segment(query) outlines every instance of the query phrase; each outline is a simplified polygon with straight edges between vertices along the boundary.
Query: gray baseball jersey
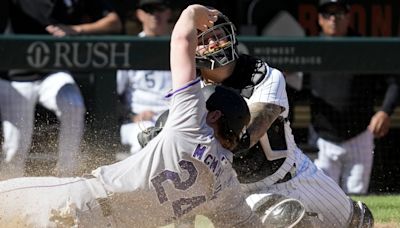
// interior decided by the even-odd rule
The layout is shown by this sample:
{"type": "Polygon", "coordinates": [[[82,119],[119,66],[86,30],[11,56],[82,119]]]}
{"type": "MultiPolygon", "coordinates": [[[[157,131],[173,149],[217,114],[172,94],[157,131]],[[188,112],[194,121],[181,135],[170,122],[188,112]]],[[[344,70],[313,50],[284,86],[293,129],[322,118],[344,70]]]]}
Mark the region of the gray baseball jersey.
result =
{"type": "Polygon", "coordinates": [[[104,227],[109,224],[114,224],[119,227],[144,227],[164,225],[189,215],[197,214],[214,215],[217,227],[260,227],[260,221],[251,211],[245,200],[244,196],[240,191],[240,186],[231,164],[232,156],[231,152],[223,148],[213,135],[213,130],[206,123],[206,111],[204,98],[201,92],[199,80],[194,80],[186,86],[171,93],[171,104],[169,118],[162,132],[155,138],[139,153],[135,154],[120,162],[107,166],[100,167],[92,172],[93,179],[75,178],[23,178],[0,182],[0,212],[1,222],[12,222],[16,219],[20,222],[40,227],[48,226],[52,227],[67,219],[75,224],[89,225],[93,227],[104,227]]]}
{"type": "MultiPolygon", "coordinates": [[[[286,150],[272,150],[266,134],[260,140],[261,145],[268,160],[273,160],[279,158],[286,157],[284,163],[280,166],[276,172],[257,182],[246,184],[242,184],[243,189],[248,195],[247,202],[252,207],[257,201],[262,199],[268,193],[277,193],[300,200],[305,206],[307,211],[318,213],[323,223],[327,227],[347,227],[352,211],[351,202],[339,186],[314,165],[308,157],[298,148],[293,136],[289,121],[284,121],[284,127],[286,146],[286,150]],[[293,176],[290,180],[283,182],[279,181],[289,173],[293,176]]],[[[283,120],[287,118],[289,107],[285,86],[286,86],[285,80],[282,74],[279,70],[267,66],[266,76],[262,82],[255,86],[254,91],[248,101],[249,104],[256,102],[273,103],[286,109],[280,114],[283,120]]]]}

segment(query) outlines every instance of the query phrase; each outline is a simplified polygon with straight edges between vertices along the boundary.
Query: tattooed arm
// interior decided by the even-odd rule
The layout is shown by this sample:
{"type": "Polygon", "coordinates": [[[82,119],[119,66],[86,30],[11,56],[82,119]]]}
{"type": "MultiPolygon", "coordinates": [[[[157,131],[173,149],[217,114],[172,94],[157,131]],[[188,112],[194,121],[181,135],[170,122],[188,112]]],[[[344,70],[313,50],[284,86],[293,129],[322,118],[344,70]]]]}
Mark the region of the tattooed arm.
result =
{"type": "Polygon", "coordinates": [[[259,140],[266,132],[279,115],[284,109],[280,106],[274,104],[257,102],[256,103],[250,104],[249,107],[251,115],[251,119],[249,124],[247,128],[247,132],[250,136],[250,147],[254,146],[259,140]]]}

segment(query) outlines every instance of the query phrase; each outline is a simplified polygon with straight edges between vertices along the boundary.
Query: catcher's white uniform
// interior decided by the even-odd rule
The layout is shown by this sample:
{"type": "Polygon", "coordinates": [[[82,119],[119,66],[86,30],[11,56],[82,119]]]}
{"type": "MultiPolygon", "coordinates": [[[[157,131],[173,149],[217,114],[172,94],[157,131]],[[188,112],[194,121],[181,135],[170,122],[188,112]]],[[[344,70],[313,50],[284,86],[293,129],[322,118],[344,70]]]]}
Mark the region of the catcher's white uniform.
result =
{"type": "Polygon", "coordinates": [[[107,166],[100,167],[92,172],[92,178],[59,178],[47,177],[19,178],[0,182],[0,226],[5,227],[14,224],[38,227],[55,227],[59,225],[90,227],[105,227],[109,225],[119,227],[154,227],[167,224],[188,215],[203,214],[213,219],[215,227],[260,227],[260,221],[251,211],[240,191],[240,186],[231,165],[232,153],[224,148],[213,136],[214,132],[206,123],[206,110],[204,98],[201,92],[199,80],[195,80],[171,94],[172,98],[169,117],[162,132],[156,137],[141,151],[120,162],[107,166]]]}
{"type": "MultiPolygon", "coordinates": [[[[304,205],[307,211],[317,213],[326,227],[347,227],[352,213],[352,205],[350,200],[336,183],[315,166],[313,163],[297,146],[293,136],[289,121],[284,121],[284,129],[287,150],[274,151],[271,148],[266,134],[259,140],[269,161],[279,158],[286,157],[284,162],[275,173],[259,181],[242,185],[243,190],[248,194],[247,203],[252,207],[265,196],[271,193],[281,194],[301,201],[304,205]],[[282,182],[278,181],[284,178],[287,173],[291,173],[292,179],[282,182]]],[[[289,108],[287,96],[285,88],[286,83],[282,73],[278,70],[267,66],[267,70],[266,75],[262,82],[254,87],[254,92],[248,100],[249,104],[256,102],[272,103],[285,108],[285,111],[280,114],[282,118],[287,118],[289,108]]]]}

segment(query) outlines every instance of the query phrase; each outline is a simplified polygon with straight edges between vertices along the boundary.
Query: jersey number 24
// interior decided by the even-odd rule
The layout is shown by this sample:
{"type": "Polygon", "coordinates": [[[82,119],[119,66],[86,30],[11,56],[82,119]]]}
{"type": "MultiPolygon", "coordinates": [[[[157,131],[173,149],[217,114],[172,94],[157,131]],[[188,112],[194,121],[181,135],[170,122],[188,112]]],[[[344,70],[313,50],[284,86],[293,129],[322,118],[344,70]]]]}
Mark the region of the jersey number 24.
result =
{"type": "MultiPolygon", "coordinates": [[[[191,187],[195,182],[198,176],[198,172],[196,168],[192,162],[186,160],[182,160],[178,163],[180,167],[185,170],[189,173],[189,177],[183,181],[177,172],[165,170],[155,177],[151,179],[151,181],[157,193],[158,198],[160,203],[163,204],[169,200],[164,188],[162,185],[165,181],[170,180],[173,184],[176,189],[184,191],[191,187]]],[[[181,198],[172,202],[172,205],[175,216],[178,218],[185,214],[189,212],[193,209],[206,201],[206,196],[202,195],[188,198],[181,198]]]]}

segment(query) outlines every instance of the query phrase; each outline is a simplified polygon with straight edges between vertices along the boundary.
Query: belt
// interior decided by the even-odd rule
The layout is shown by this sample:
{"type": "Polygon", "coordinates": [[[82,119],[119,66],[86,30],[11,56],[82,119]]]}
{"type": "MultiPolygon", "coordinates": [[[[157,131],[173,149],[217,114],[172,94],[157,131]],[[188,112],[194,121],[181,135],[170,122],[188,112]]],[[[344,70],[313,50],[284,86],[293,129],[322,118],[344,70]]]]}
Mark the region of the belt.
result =
{"type": "Polygon", "coordinates": [[[296,164],[293,164],[292,168],[286,173],[284,177],[276,181],[274,184],[277,184],[286,182],[290,180],[295,176],[296,168],[296,164]]]}

